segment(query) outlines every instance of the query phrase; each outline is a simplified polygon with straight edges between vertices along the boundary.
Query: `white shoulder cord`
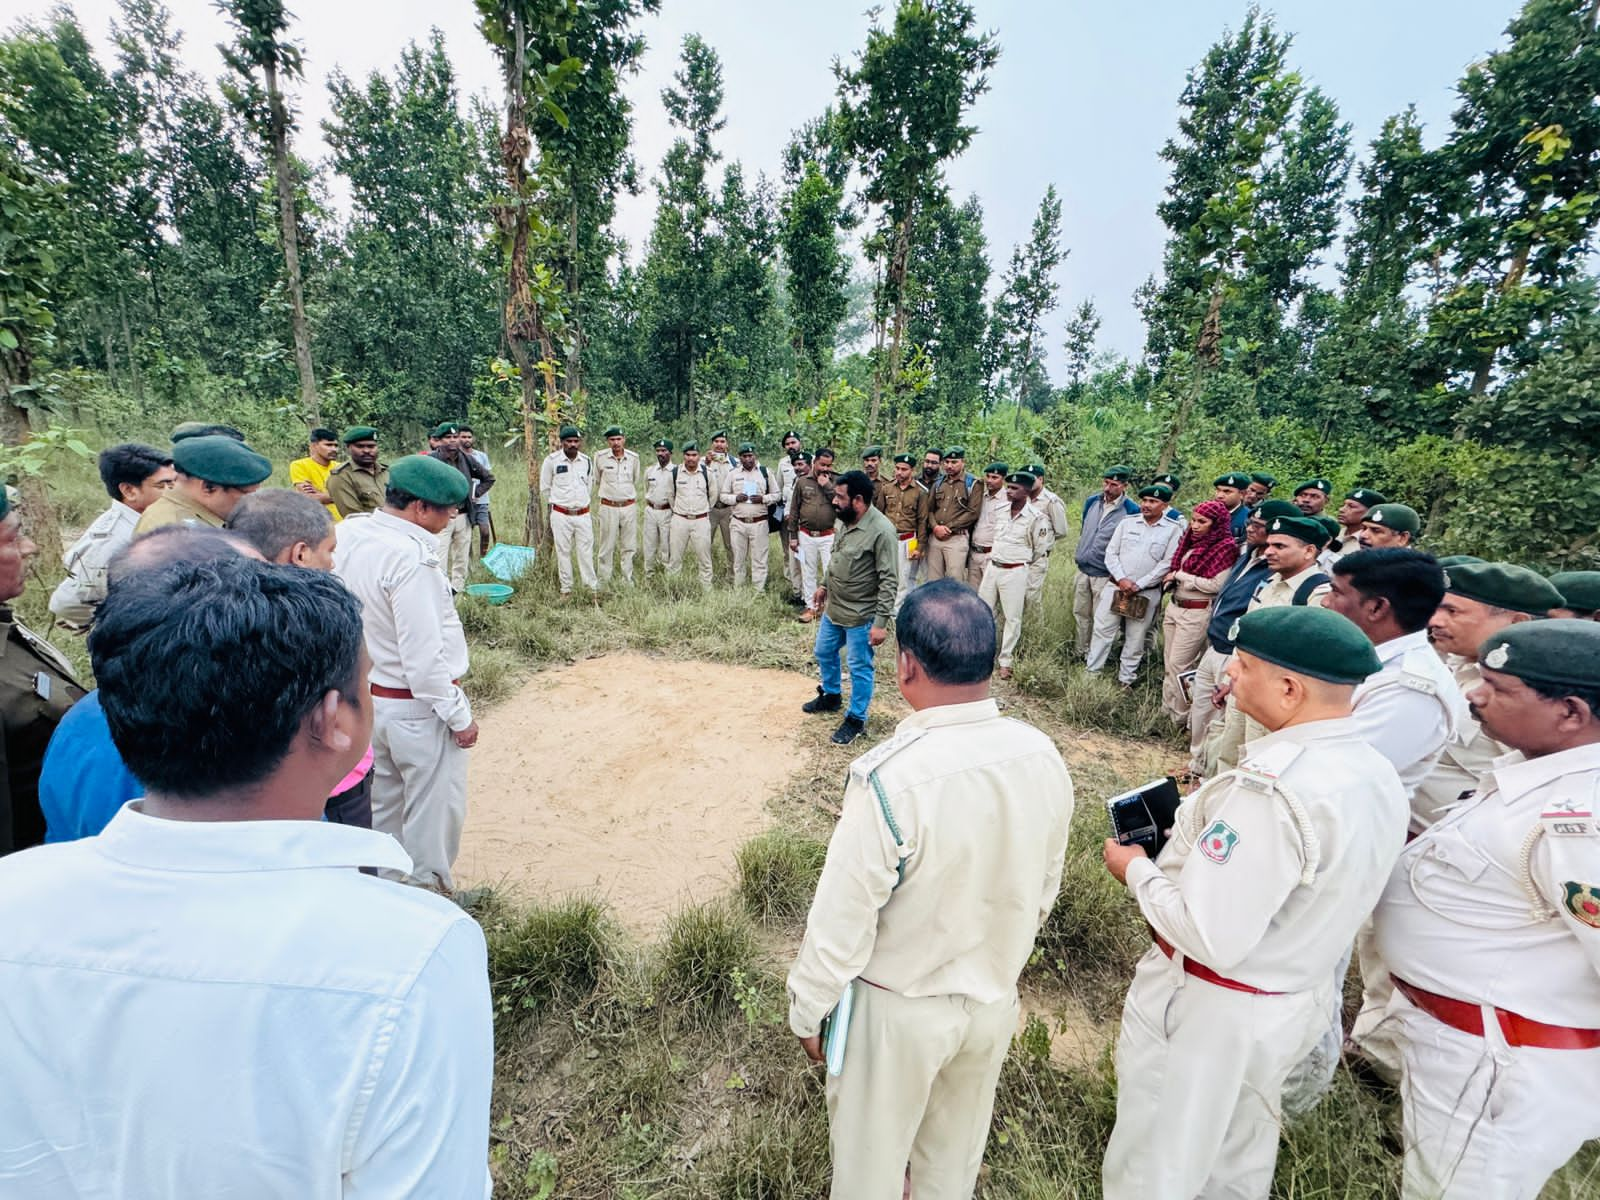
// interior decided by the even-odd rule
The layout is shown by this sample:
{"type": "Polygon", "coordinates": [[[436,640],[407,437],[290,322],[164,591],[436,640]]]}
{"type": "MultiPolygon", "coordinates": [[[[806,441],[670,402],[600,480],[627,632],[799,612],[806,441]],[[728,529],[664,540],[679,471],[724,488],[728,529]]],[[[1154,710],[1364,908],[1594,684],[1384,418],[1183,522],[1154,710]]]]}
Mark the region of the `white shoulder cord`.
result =
{"type": "MultiPolygon", "coordinates": [[[[1287,807],[1299,835],[1304,862],[1300,881],[1302,885],[1309,886],[1315,881],[1320,864],[1320,843],[1307,813],[1298,797],[1274,776],[1272,785],[1287,807]]],[[[1178,824],[1186,842],[1193,846],[1209,821],[1200,804],[1192,802],[1180,808],[1178,824]]],[[[1205,794],[1204,786],[1191,800],[1197,800],[1205,794]]],[[[1218,776],[1216,781],[1227,779],[1229,775],[1218,776]]]]}
{"type": "Polygon", "coordinates": [[[1540,891],[1532,873],[1532,857],[1537,844],[1546,831],[1542,821],[1532,827],[1522,843],[1518,858],[1518,881],[1532,902],[1529,915],[1536,921],[1550,920],[1559,916],[1558,911],[1551,905],[1540,891]]]}

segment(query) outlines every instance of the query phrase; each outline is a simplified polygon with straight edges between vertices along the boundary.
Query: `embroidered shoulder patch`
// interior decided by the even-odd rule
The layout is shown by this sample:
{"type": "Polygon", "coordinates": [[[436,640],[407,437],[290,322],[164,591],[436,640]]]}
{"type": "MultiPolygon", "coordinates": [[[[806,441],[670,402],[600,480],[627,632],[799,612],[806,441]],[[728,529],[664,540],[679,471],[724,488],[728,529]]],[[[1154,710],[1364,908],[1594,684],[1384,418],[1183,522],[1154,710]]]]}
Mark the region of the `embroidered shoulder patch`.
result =
{"type": "Polygon", "coordinates": [[[1221,864],[1226,864],[1239,841],[1239,835],[1225,822],[1219,819],[1213,822],[1199,839],[1198,847],[1205,856],[1212,861],[1221,864]]]}
{"type": "Polygon", "coordinates": [[[1564,903],[1567,911],[1579,921],[1589,926],[1600,929],[1600,888],[1575,881],[1568,881],[1563,884],[1565,891],[1564,903]]]}

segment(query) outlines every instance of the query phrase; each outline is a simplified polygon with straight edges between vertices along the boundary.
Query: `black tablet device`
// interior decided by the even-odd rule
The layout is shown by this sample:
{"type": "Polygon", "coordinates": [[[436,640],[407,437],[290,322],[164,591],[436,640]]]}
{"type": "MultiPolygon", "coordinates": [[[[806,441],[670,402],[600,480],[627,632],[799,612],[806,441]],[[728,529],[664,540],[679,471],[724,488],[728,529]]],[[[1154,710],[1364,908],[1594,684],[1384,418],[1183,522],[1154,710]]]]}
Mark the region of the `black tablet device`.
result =
{"type": "Polygon", "coordinates": [[[1153,860],[1167,841],[1167,831],[1171,829],[1182,798],[1174,778],[1170,776],[1164,779],[1152,781],[1133,790],[1108,799],[1106,805],[1116,839],[1122,845],[1139,844],[1153,860]]]}

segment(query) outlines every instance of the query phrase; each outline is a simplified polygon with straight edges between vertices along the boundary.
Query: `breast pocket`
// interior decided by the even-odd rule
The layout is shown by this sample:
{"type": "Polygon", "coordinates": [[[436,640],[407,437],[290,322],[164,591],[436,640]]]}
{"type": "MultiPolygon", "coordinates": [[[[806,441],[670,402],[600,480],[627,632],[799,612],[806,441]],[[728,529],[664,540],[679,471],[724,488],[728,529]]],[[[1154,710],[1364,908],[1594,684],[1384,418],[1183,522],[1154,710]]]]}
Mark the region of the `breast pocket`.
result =
{"type": "Polygon", "coordinates": [[[1482,929],[1510,929],[1530,924],[1529,901],[1513,876],[1453,830],[1447,828],[1430,835],[1424,849],[1413,858],[1409,873],[1411,887],[1421,905],[1457,924],[1482,929]]]}

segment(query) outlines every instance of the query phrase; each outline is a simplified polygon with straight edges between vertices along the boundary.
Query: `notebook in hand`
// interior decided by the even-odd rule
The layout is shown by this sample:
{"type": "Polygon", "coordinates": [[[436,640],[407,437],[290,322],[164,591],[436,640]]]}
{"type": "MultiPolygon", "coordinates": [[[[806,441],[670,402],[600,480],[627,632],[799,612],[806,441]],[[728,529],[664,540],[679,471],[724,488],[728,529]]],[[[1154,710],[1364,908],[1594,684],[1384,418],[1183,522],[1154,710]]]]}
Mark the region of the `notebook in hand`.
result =
{"type": "Polygon", "coordinates": [[[1164,779],[1152,781],[1136,789],[1108,799],[1106,805],[1116,839],[1122,845],[1139,844],[1153,860],[1167,841],[1167,832],[1172,826],[1182,798],[1174,778],[1170,776],[1164,779]]]}

